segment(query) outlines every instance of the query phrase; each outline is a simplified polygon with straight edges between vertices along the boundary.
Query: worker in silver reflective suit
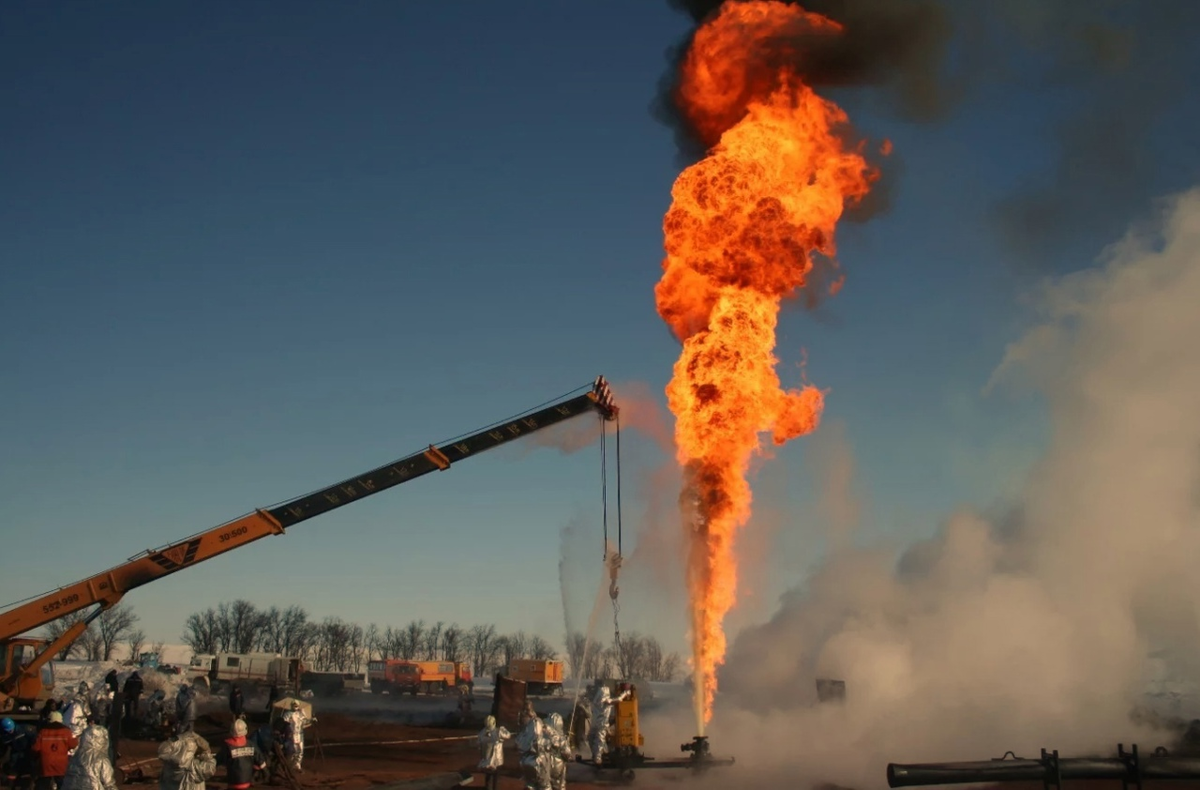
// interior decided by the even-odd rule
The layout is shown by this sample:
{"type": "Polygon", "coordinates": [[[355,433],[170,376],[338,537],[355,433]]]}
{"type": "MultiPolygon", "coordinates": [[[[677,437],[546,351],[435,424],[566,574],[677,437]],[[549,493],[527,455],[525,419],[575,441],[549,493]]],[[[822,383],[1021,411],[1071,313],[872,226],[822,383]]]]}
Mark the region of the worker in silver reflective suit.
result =
{"type": "Polygon", "coordinates": [[[316,722],[315,718],[310,719],[305,714],[299,701],[293,699],[289,709],[281,717],[290,724],[292,740],[294,750],[292,754],[292,769],[298,773],[303,773],[302,765],[305,735],[304,728],[316,722]]]}
{"type": "Polygon", "coordinates": [[[109,687],[105,684],[100,684],[95,689],[92,697],[90,703],[93,715],[97,721],[103,724],[108,723],[113,701],[113,693],[109,687]]]}
{"type": "Polygon", "coordinates": [[[597,680],[598,688],[592,700],[591,723],[591,748],[593,760],[596,764],[601,764],[608,749],[607,745],[609,730],[616,703],[626,699],[631,695],[627,689],[623,691],[614,698],[607,684],[597,680]]]}
{"type": "Polygon", "coordinates": [[[548,770],[548,777],[550,790],[565,790],[566,784],[567,762],[571,760],[572,754],[568,738],[564,730],[563,717],[556,712],[549,715],[543,728],[543,752],[545,756],[548,770]]]}
{"type": "Polygon", "coordinates": [[[520,764],[525,783],[525,790],[549,790],[549,768],[544,748],[544,724],[538,716],[526,710],[522,715],[523,728],[515,739],[520,755],[520,764]]]}
{"type": "Polygon", "coordinates": [[[512,737],[506,728],[498,725],[494,716],[488,715],[485,721],[485,727],[477,734],[481,757],[477,767],[485,776],[485,789],[494,790],[498,787],[498,771],[503,766],[504,760],[503,748],[505,742],[512,737]]]}
{"type": "Polygon", "coordinates": [[[76,696],[68,702],[63,714],[63,722],[71,731],[76,738],[80,738],[88,726],[87,720],[90,713],[90,709],[85,699],[81,696],[76,696]]]}
{"type": "Polygon", "coordinates": [[[162,763],[162,769],[158,781],[159,790],[206,790],[205,782],[216,772],[216,761],[208,742],[195,733],[190,731],[176,734],[173,738],[163,743],[158,750],[158,756],[162,763]]]}
{"type": "Polygon", "coordinates": [[[60,785],[60,790],[117,790],[115,775],[109,752],[109,738],[107,729],[103,725],[93,724],[85,729],[80,737],[78,746],[69,760],[66,772],[60,785]]]}

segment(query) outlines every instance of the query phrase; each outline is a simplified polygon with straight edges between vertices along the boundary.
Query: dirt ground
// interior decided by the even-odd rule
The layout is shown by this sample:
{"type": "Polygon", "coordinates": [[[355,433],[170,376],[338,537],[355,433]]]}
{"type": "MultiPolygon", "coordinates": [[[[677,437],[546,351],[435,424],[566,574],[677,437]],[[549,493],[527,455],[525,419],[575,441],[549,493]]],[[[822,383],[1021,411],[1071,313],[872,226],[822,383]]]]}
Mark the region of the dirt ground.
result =
{"type": "MultiPolygon", "coordinates": [[[[473,770],[479,758],[474,738],[479,727],[418,726],[381,720],[364,709],[362,717],[333,712],[321,713],[318,708],[316,725],[306,731],[304,771],[298,778],[303,789],[334,788],[341,790],[366,790],[394,782],[448,772],[471,771],[475,777],[471,787],[483,787],[484,777],[473,770]]],[[[145,773],[144,779],[125,783],[128,788],[154,788],[159,770],[158,741],[122,740],[118,768],[128,773],[137,768],[145,773]]],[[[663,788],[679,790],[689,785],[706,789],[730,786],[720,780],[720,769],[714,769],[706,781],[698,781],[688,772],[672,770],[639,770],[631,786],[640,790],[663,788]]],[[[615,775],[606,774],[601,777],[585,765],[570,765],[567,786],[582,790],[622,786],[615,775]]],[[[228,712],[203,714],[197,722],[197,731],[217,749],[229,730],[233,719],[228,712]]],[[[513,753],[509,751],[499,784],[500,790],[521,790],[524,785],[513,753]]],[[[1066,781],[1064,790],[1122,790],[1120,782],[1066,781]]],[[[1173,790],[1200,790],[1200,781],[1148,782],[1147,790],[1155,786],[1168,786],[1173,790]]],[[[995,786],[984,790],[1044,790],[1039,782],[995,786]]],[[[225,790],[223,769],[207,783],[214,790],[225,790]]],[[[265,714],[250,714],[250,730],[266,722],[265,714]]],[[[842,788],[801,788],[796,790],[846,790],[842,788]]],[[[742,781],[747,777],[737,772],[736,776],[742,781]]]]}
{"type": "MultiPolygon", "coordinates": [[[[361,790],[407,779],[414,779],[438,773],[464,770],[473,771],[479,757],[475,739],[478,727],[462,728],[405,725],[378,721],[356,720],[340,713],[317,713],[317,723],[306,732],[304,771],[298,778],[303,788],[337,788],[341,790],[361,790]]],[[[159,741],[121,740],[118,767],[128,774],[139,768],[145,775],[144,780],[125,783],[130,788],[154,786],[159,770],[159,762],[156,757],[159,741]]],[[[197,720],[196,731],[210,742],[215,750],[229,731],[232,720],[228,713],[203,715],[197,720]]],[[[575,788],[610,788],[618,784],[615,780],[597,780],[594,771],[583,765],[573,765],[569,767],[568,785],[575,788]]],[[[634,783],[637,788],[679,787],[684,777],[675,772],[641,771],[634,783]]],[[[513,753],[509,753],[499,783],[500,790],[520,790],[524,785],[513,753]]],[[[225,788],[223,768],[207,784],[217,790],[225,788]]],[[[265,715],[249,716],[251,730],[266,722],[265,715]]],[[[483,787],[483,775],[476,772],[471,786],[483,787]]]]}

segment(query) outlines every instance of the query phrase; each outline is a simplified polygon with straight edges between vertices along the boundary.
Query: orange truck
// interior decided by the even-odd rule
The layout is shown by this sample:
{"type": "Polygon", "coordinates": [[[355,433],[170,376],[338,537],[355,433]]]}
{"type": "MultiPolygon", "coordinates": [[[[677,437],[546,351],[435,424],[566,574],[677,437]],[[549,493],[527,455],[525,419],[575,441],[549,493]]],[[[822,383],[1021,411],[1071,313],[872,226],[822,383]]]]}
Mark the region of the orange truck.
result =
{"type": "Polygon", "coordinates": [[[455,692],[464,687],[469,691],[473,689],[473,680],[470,667],[462,662],[436,661],[414,661],[402,659],[391,659],[368,662],[368,680],[372,692],[397,694],[408,693],[415,695],[419,693],[440,694],[455,692]]]}
{"type": "Polygon", "coordinates": [[[550,694],[561,695],[563,691],[563,662],[555,660],[513,659],[508,665],[506,675],[510,679],[525,682],[528,693],[538,695],[550,694]]]}

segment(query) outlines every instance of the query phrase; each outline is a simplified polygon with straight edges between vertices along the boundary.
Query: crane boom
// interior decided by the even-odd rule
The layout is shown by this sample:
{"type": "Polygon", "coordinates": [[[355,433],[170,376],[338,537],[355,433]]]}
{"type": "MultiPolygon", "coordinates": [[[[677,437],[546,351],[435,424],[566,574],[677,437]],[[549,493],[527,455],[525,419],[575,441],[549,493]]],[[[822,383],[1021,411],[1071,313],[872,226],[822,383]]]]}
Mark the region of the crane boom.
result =
{"type": "Polygon", "coordinates": [[[30,701],[41,688],[38,672],[52,656],[77,639],[96,616],[119,602],[127,592],[157,579],[271,535],[283,534],[287,528],[433,471],[449,469],[452,464],[582,414],[595,411],[603,420],[615,420],[618,413],[608,382],[601,376],[594,381],[589,391],[439,446],[430,445],[427,449],[279,505],[254,511],[241,517],[162,548],[147,551],[114,568],[23,603],[0,614],[0,643],[98,604],[97,608],[39,651],[32,660],[17,662],[10,646],[5,645],[5,668],[0,677],[0,709],[10,710],[17,701],[30,701]]]}

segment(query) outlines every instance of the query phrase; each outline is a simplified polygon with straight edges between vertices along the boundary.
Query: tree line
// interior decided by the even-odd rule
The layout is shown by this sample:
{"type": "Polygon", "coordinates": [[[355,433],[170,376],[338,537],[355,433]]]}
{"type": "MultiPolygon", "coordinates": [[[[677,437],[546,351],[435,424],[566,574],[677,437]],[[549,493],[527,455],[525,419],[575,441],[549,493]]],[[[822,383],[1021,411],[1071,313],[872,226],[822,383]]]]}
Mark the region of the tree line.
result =
{"type": "MultiPolygon", "coordinates": [[[[55,658],[61,660],[76,658],[89,661],[110,661],[119,645],[126,645],[131,658],[136,659],[147,645],[146,633],[136,626],[140,619],[129,605],[122,603],[103,611],[85,627],[81,633],[56,653],[55,658]]],[[[69,630],[84,622],[87,616],[85,611],[71,613],[46,625],[47,636],[54,642],[69,630]]],[[[149,646],[152,651],[161,654],[166,643],[158,642],[149,646]]]]}
{"type": "MultiPolygon", "coordinates": [[[[315,622],[302,606],[260,608],[241,598],[191,614],[186,620],[181,640],[197,654],[268,652],[297,657],[316,671],[362,672],[367,662],[376,659],[467,661],[478,675],[491,675],[515,659],[556,660],[558,651],[542,636],[521,631],[501,635],[493,625],[476,625],[465,628],[455,623],[412,621],[401,627],[354,624],[333,616],[315,622]]],[[[672,683],[682,674],[682,661],[677,652],[665,652],[655,637],[632,632],[609,644],[577,632],[567,635],[565,661],[571,677],[625,677],[672,683]]],[[[55,655],[58,660],[110,661],[119,646],[124,645],[134,660],[146,648],[162,655],[163,642],[148,644],[144,631],[136,626],[140,617],[124,602],[97,615],[78,636],[55,655]]],[[[47,635],[53,641],[86,618],[82,612],[63,617],[47,625],[47,635]]]]}
{"type": "MultiPolygon", "coordinates": [[[[520,631],[501,635],[492,624],[463,627],[456,623],[412,621],[402,627],[355,624],[333,616],[316,622],[302,606],[260,608],[242,598],[190,614],[185,622],[181,640],[197,654],[268,652],[300,658],[315,671],[362,672],[367,662],[377,659],[468,661],[477,675],[490,675],[516,659],[548,660],[557,658],[557,650],[541,636],[520,631]]],[[[598,677],[635,677],[655,681],[674,681],[682,671],[678,653],[665,653],[655,638],[631,633],[616,647],[594,642],[584,655],[584,635],[575,633],[568,637],[566,662],[573,676],[598,677]]]]}
{"type": "Polygon", "coordinates": [[[598,640],[588,641],[583,633],[575,632],[568,635],[566,643],[566,661],[572,677],[597,678],[623,678],[638,679],[656,682],[673,682],[681,677],[683,666],[682,659],[677,652],[665,652],[655,637],[632,632],[621,636],[611,644],[598,640]]]}
{"type": "Polygon", "coordinates": [[[185,622],[181,641],[199,654],[266,652],[301,658],[306,665],[317,671],[362,672],[369,660],[380,659],[467,661],[479,673],[482,667],[489,673],[515,658],[554,659],[557,652],[544,638],[519,631],[508,635],[499,634],[493,625],[477,625],[465,628],[456,623],[413,621],[402,627],[370,625],[365,627],[333,616],[320,621],[312,620],[306,610],[299,606],[259,608],[249,601],[240,599],[190,614],[185,622]]]}

